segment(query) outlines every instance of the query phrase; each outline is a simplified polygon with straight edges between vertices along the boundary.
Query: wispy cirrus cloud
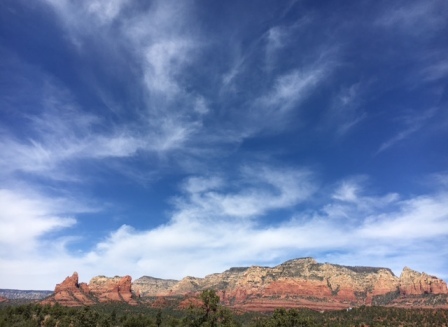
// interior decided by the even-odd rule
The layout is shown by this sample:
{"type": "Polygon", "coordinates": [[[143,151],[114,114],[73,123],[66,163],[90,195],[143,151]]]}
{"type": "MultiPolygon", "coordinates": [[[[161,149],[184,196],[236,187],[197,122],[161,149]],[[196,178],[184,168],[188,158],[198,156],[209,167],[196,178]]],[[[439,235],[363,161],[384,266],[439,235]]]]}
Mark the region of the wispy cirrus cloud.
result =
{"type": "MultiPolygon", "coordinates": [[[[47,249],[52,255],[44,257],[34,252],[21,252],[17,259],[33,255],[40,259],[40,266],[55,267],[55,261],[59,260],[57,271],[64,276],[70,273],[60,269],[77,270],[84,279],[100,274],[130,274],[135,278],[148,274],[164,278],[180,278],[188,275],[199,276],[227,269],[231,266],[241,266],[254,264],[275,265],[286,259],[313,254],[318,260],[359,265],[378,265],[391,267],[397,273],[410,262],[422,262],[421,266],[414,267],[444,277],[441,265],[434,259],[434,266],[421,259],[430,249],[442,244],[448,233],[448,195],[443,191],[407,198],[397,194],[371,194],[365,184],[365,177],[350,177],[331,186],[318,187],[320,183],[310,170],[287,167],[262,166],[242,167],[239,174],[230,175],[215,173],[188,177],[180,186],[178,195],[173,199],[170,219],[164,224],[149,229],[136,229],[129,225],[123,225],[98,242],[88,252],[72,253],[67,249],[63,239],[56,245],[47,249]],[[276,215],[279,210],[283,210],[282,218],[274,219],[270,225],[261,224],[261,220],[267,215],[276,215]],[[301,206],[304,202],[315,204],[305,209],[301,206]],[[419,248],[411,245],[418,240],[419,248]],[[173,267],[167,272],[166,266],[173,267]]],[[[66,206],[64,210],[38,207],[50,203],[42,198],[37,202],[3,192],[1,197],[10,203],[21,201],[24,214],[31,210],[39,217],[29,225],[36,248],[47,244],[39,239],[53,230],[70,227],[76,221],[72,218],[65,218],[66,206]],[[40,220],[41,225],[34,229],[40,220]]],[[[11,271],[17,271],[28,268],[22,263],[9,261],[3,263],[11,271]]],[[[54,282],[53,278],[41,278],[41,288],[51,288],[54,282]]],[[[4,249],[8,251],[19,240],[12,240],[4,249]]]]}
{"type": "MultiPolygon", "coordinates": [[[[398,274],[406,263],[396,259],[399,250],[400,257],[415,261],[430,248],[441,243],[448,233],[448,218],[447,195],[443,192],[404,199],[397,194],[373,195],[367,194],[367,189],[352,179],[344,180],[324,198],[321,207],[305,211],[295,210],[289,219],[278,221],[275,225],[262,227],[257,223],[263,215],[279,208],[292,208],[304,200],[309,200],[313,195],[297,196],[296,183],[305,187],[309,181],[298,178],[291,181],[276,181],[283,193],[292,193],[291,200],[278,201],[283,197],[270,189],[273,185],[259,186],[259,178],[251,179],[235,192],[219,177],[210,176],[205,178],[194,177],[185,182],[182,195],[176,200],[172,219],[169,223],[152,230],[138,231],[129,226],[123,226],[91,252],[103,266],[109,267],[117,257],[125,257],[130,266],[134,266],[137,275],[145,271],[157,276],[177,278],[187,275],[201,276],[226,269],[230,266],[253,264],[253,258],[258,258],[257,264],[276,264],[287,258],[304,256],[314,252],[320,261],[331,257],[332,261],[348,264],[376,264],[392,267],[398,274]],[[334,211],[327,210],[330,206],[344,204],[344,210],[351,218],[342,222],[334,211]],[[238,203],[257,203],[261,208],[249,211],[247,206],[239,206],[238,203]],[[167,274],[163,266],[174,265],[176,274],[167,274]],[[410,246],[413,240],[420,240],[421,248],[410,246]],[[257,186],[258,192],[251,192],[252,182],[257,186]],[[236,219],[250,215],[251,219],[236,219]],[[219,207],[215,200],[220,196],[219,207]],[[368,260],[362,257],[369,252],[368,260]],[[132,253],[131,257],[126,257],[126,253],[132,253]]],[[[443,276],[439,265],[435,264],[430,270],[443,276]]],[[[274,173],[278,177],[281,171],[274,173]]],[[[120,269],[114,265],[113,270],[120,269]]],[[[283,175],[286,179],[289,173],[283,175]]]]}
{"type": "MultiPolygon", "coordinates": [[[[131,72],[122,78],[134,84],[137,89],[130,94],[132,98],[127,101],[132,107],[125,107],[123,103],[116,103],[100,78],[92,79],[84,69],[77,72],[96,98],[95,106],[102,102],[114,112],[108,116],[79,102],[85,94],[72,93],[71,85],[64,84],[65,80],[55,77],[45,70],[28,67],[43,81],[42,92],[36,94],[34,105],[36,109],[19,116],[20,123],[27,128],[26,135],[5,126],[2,130],[3,137],[0,142],[6,156],[2,157],[0,164],[6,172],[23,171],[59,179],[73,179],[77,172],[64,173],[64,165],[83,160],[97,160],[108,166],[104,159],[138,158],[142,153],[164,157],[174,151],[188,152],[188,142],[202,130],[202,117],[209,112],[209,106],[206,98],[198,93],[187,91],[177,78],[194,59],[194,49],[198,46],[194,35],[184,26],[189,25],[188,4],[171,6],[165,2],[155,2],[139,14],[131,17],[122,16],[122,11],[128,4],[124,1],[106,2],[102,1],[86,2],[81,7],[70,1],[47,1],[59,17],[68,37],[83,45],[90,39],[85,30],[94,30],[102,36],[99,40],[104,49],[93,52],[84,46],[78,47],[76,55],[83,61],[105,60],[112,66],[125,60],[131,53],[141,71],[141,75],[131,72]],[[118,33],[122,36],[117,45],[105,41],[110,33],[118,33]],[[95,58],[96,54],[109,51],[114,55],[107,57],[95,58]],[[121,23],[112,26],[105,23],[119,18],[121,23]],[[130,119],[118,120],[126,116],[139,117],[138,121],[130,119]],[[93,15],[92,19],[85,21],[88,15],[93,15]],[[99,21],[100,25],[95,25],[95,20],[99,21]],[[128,50],[123,50],[125,44],[128,50]]],[[[110,162],[111,167],[121,166],[110,162]]]]}
{"type": "Polygon", "coordinates": [[[224,184],[223,179],[217,179],[215,176],[208,180],[193,178],[186,181],[187,201],[181,200],[175,206],[193,210],[200,209],[196,218],[205,217],[248,218],[262,215],[266,212],[274,209],[288,207],[307,199],[315,190],[312,180],[312,174],[306,170],[302,170],[286,169],[282,171],[263,166],[256,166],[252,167],[243,167],[240,178],[229,185],[224,184]],[[217,191],[218,185],[220,189],[228,187],[233,188],[235,183],[249,184],[244,188],[236,193],[221,192],[217,191]]]}
{"type": "Polygon", "coordinates": [[[396,3],[392,4],[385,10],[383,15],[380,15],[376,22],[377,25],[389,28],[390,27],[394,27],[397,31],[408,34],[419,34],[439,29],[442,26],[446,24],[445,16],[448,11],[448,7],[445,1],[437,0],[431,0],[423,2],[417,1],[396,3]]]}
{"type": "Polygon", "coordinates": [[[32,253],[36,253],[44,250],[45,238],[49,234],[63,230],[74,226],[77,222],[75,215],[80,213],[95,212],[99,209],[87,204],[87,202],[77,200],[72,197],[67,197],[62,194],[58,196],[37,191],[34,188],[22,183],[14,185],[4,183],[4,187],[0,191],[0,203],[2,207],[2,212],[0,215],[0,235],[1,253],[3,258],[14,256],[20,257],[32,253]]]}
{"type": "Polygon", "coordinates": [[[366,7],[351,3],[341,9],[325,3],[266,2],[272,10],[246,10],[247,2],[218,4],[189,1],[103,1],[44,0],[31,3],[24,0],[7,0],[1,18],[2,40],[0,74],[0,178],[2,185],[0,200],[6,211],[0,218],[4,230],[15,231],[17,238],[5,234],[3,253],[15,254],[7,258],[0,255],[0,280],[14,279],[15,287],[34,287],[35,279],[46,289],[76,269],[84,279],[98,274],[167,277],[200,276],[236,265],[275,264],[290,258],[311,255],[320,260],[344,264],[389,266],[398,272],[404,264],[446,277],[445,249],[446,237],[446,174],[427,170],[443,167],[443,141],[448,120],[444,110],[445,45],[444,36],[446,6],[443,0],[379,3],[366,7]],[[422,170],[412,167],[402,175],[392,169],[408,163],[420,145],[433,161],[422,170]],[[373,161],[369,152],[382,153],[399,145],[409,147],[404,158],[379,156],[373,161]],[[433,178],[425,190],[402,182],[412,176],[429,174],[433,178]],[[123,209],[121,228],[113,217],[117,212],[98,204],[112,202],[123,209]],[[318,132],[323,129],[338,137],[336,146],[318,132]],[[370,149],[377,133],[387,133],[374,150],[370,149]],[[320,173],[301,166],[305,161],[320,168],[320,173]],[[92,230],[92,236],[79,243],[85,230],[92,230]],[[437,142],[427,141],[430,132],[440,137],[437,142]],[[78,195],[82,193],[92,195],[94,204],[78,195]],[[381,184],[384,191],[375,193],[375,181],[381,184]],[[396,109],[396,104],[410,109],[404,114],[396,109]],[[384,175],[401,177],[385,181],[380,180],[384,175]],[[418,134],[424,136],[419,144],[412,142],[418,134]],[[393,170],[378,173],[378,167],[389,167],[393,170]],[[402,194],[395,189],[405,189],[414,195],[402,194]],[[38,28],[24,28],[23,20],[38,28]],[[18,223],[28,225],[21,233],[18,223]]]}
{"type": "Polygon", "coordinates": [[[265,58],[266,70],[270,71],[277,66],[279,58],[278,57],[284,49],[295,45],[301,32],[312,23],[314,18],[311,13],[305,14],[291,25],[275,25],[268,30],[263,37],[265,44],[265,58]]]}
{"type": "MultiPolygon", "coordinates": [[[[102,56],[93,60],[108,60],[112,66],[133,60],[128,72],[118,72],[126,74],[122,79],[130,79],[123,87],[128,88],[129,82],[138,89],[127,92],[131,98],[127,101],[134,107],[124,108],[122,103],[115,104],[113,98],[101,83],[86,77],[98,97],[121,116],[127,115],[129,111],[140,119],[141,123],[137,127],[140,133],[145,130],[143,137],[148,143],[147,149],[163,153],[184,145],[189,138],[202,128],[202,116],[208,113],[207,99],[196,91],[188,91],[179,78],[197,58],[196,54],[201,46],[199,32],[195,31],[189,11],[191,6],[187,3],[173,5],[165,1],[155,1],[135,15],[127,16],[121,13],[128,4],[124,1],[107,2],[103,1],[87,2],[80,8],[76,8],[74,3],[66,1],[61,3],[49,1],[61,18],[67,29],[69,36],[79,44],[89,40],[85,19],[86,15],[93,15],[93,19],[88,30],[96,30],[101,37],[103,49],[98,49],[95,54],[110,51],[112,57],[102,56]],[[108,41],[111,34],[119,34],[117,44],[108,41]],[[104,21],[119,20],[118,24],[104,26],[104,21]],[[95,20],[99,21],[101,26],[95,25],[95,20]]],[[[78,47],[80,57],[88,56],[91,52],[89,48],[78,47]]],[[[135,126],[123,126],[122,130],[135,130],[135,126]]]]}
{"type": "Polygon", "coordinates": [[[413,114],[403,117],[401,121],[405,127],[401,130],[394,136],[388,140],[382,143],[376,153],[378,154],[384,151],[398,143],[410,137],[415,133],[422,129],[427,124],[430,119],[434,117],[438,110],[438,108],[430,108],[418,114],[413,114]]]}
{"type": "Polygon", "coordinates": [[[281,125],[283,129],[287,126],[286,122],[292,113],[297,113],[304,109],[302,104],[325,79],[330,73],[330,63],[325,63],[313,65],[302,69],[296,69],[276,77],[270,87],[261,95],[253,101],[248,119],[257,128],[251,133],[263,133],[267,131],[276,131],[281,125]]]}
{"type": "Polygon", "coordinates": [[[448,60],[445,58],[430,58],[425,66],[421,69],[420,73],[423,78],[425,81],[434,82],[439,81],[442,79],[446,79],[448,76],[448,60]]]}
{"type": "Polygon", "coordinates": [[[103,128],[105,122],[99,116],[82,111],[67,91],[62,91],[50,83],[46,89],[40,102],[35,105],[40,108],[35,114],[24,114],[21,118],[21,125],[27,127],[27,134],[19,133],[9,128],[4,127],[2,131],[3,136],[0,145],[4,154],[0,160],[3,175],[17,171],[22,172],[39,174],[46,177],[59,179],[65,176],[69,179],[74,178],[73,172],[64,174],[64,164],[86,159],[118,158],[133,156],[137,150],[147,148],[146,142],[130,130],[117,128],[100,133],[96,130],[103,128]]]}
{"type": "Polygon", "coordinates": [[[126,4],[127,0],[111,0],[113,1],[107,0],[108,1],[102,0],[96,0],[92,1],[88,1],[84,4],[88,12],[93,14],[97,16],[99,20],[105,23],[111,22],[114,18],[118,16],[122,8],[126,4]]]}
{"type": "Polygon", "coordinates": [[[366,95],[366,91],[367,87],[362,82],[353,84],[348,87],[343,87],[335,96],[327,111],[325,118],[325,125],[329,126],[329,128],[334,129],[337,136],[343,136],[349,132],[365,119],[367,118],[367,113],[362,109],[363,99],[366,95]]]}
{"type": "Polygon", "coordinates": [[[93,23],[106,24],[110,23],[119,16],[122,10],[131,1],[125,0],[115,0],[107,1],[101,0],[85,1],[83,0],[76,3],[70,0],[42,0],[54,8],[63,19],[63,23],[73,29],[72,32],[79,31],[84,28],[93,23]],[[81,19],[88,17],[92,19],[85,21],[83,26],[81,19]]]}
{"type": "Polygon", "coordinates": [[[307,71],[295,70],[278,77],[275,81],[270,92],[258,99],[258,105],[263,108],[280,112],[290,110],[308,95],[312,88],[316,86],[322,79],[325,75],[323,69],[318,68],[316,69],[311,69],[307,71]]]}
{"type": "Polygon", "coordinates": [[[421,238],[429,239],[430,238],[446,237],[448,229],[448,209],[444,202],[447,198],[447,193],[442,193],[432,196],[421,196],[408,200],[403,200],[400,204],[399,212],[387,213],[368,217],[363,227],[360,231],[360,236],[372,239],[386,239],[391,242],[395,239],[406,242],[409,241],[415,241],[421,238]]]}

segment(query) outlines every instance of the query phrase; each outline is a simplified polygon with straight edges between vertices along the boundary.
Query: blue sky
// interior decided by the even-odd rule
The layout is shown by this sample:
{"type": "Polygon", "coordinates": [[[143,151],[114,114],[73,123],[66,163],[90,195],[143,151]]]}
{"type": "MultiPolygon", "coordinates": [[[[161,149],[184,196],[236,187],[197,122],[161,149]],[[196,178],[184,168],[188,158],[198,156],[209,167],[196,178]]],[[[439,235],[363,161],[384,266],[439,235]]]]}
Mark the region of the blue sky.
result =
{"type": "Polygon", "coordinates": [[[445,0],[405,1],[261,1],[3,0],[0,5],[0,268],[0,288],[49,289],[76,270],[84,282],[96,275],[148,275],[165,278],[199,277],[234,266],[275,265],[292,258],[311,256],[322,262],[355,265],[391,267],[397,275],[406,266],[448,279],[448,37],[448,4],[445,0]]]}

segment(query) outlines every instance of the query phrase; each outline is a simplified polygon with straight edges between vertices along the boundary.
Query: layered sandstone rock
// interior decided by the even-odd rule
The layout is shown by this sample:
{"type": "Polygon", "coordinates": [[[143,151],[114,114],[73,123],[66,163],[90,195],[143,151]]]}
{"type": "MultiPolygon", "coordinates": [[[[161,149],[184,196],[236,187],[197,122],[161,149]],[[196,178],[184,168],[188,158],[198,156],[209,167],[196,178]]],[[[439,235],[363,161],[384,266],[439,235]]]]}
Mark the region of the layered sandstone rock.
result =
{"type": "MultiPolygon", "coordinates": [[[[410,274],[406,268],[400,278],[394,275],[390,269],[384,268],[362,267],[351,267],[325,263],[318,263],[312,258],[302,258],[288,261],[275,267],[262,267],[258,266],[239,268],[232,268],[222,273],[212,274],[203,278],[187,277],[176,283],[170,282],[164,290],[161,282],[157,280],[157,285],[152,294],[149,287],[144,296],[162,296],[171,295],[188,296],[206,289],[215,289],[220,296],[223,304],[247,310],[272,310],[279,307],[307,307],[320,310],[339,309],[361,305],[397,305],[401,306],[404,301],[401,297],[407,294],[419,295],[430,294],[446,294],[446,284],[441,280],[431,276],[414,272],[410,274]]],[[[438,303],[443,306],[448,304],[442,297],[438,303]]],[[[138,287],[144,287],[144,280],[138,287]]]]}
{"type": "Polygon", "coordinates": [[[275,267],[263,267],[259,266],[232,268],[224,272],[208,275],[203,278],[186,277],[179,281],[167,280],[144,276],[131,283],[131,276],[109,278],[102,276],[92,278],[88,285],[84,283],[78,284],[78,274],[66,278],[63,283],[57,285],[54,294],[50,299],[50,303],[58,302],[65,305],[76,305],[115,301],[137,304],[137,300],[156,307],[171,306],[184,307],[193,303],[202,290],[215,289],[223,304],[238,309],[246,310],[269,311],[281,307],[289,308],[306,307],[318,310],[331,310],[363,305],[380,305],[412,307],[433,307],[448,308],[448,292],[446,283],[436,277],[405,268],[400,277],[395,276],[391,270],[386,268],[360,267],[353,267],[317,262],[312,258],[302,258],[288,261],[275,267]]]}
{"type": "Polygon", "coordinates": [[[97,298],[99,302],[113,302],[120,301],[125,302],[131,304],[138,304],[132,297],[131,287],[132,283],[132,278],[129,276],[120,277],[118,276],[111,278],[103,276],[98,276],[91,279],[88,285],[91,294],[97,298]]]}
{"type": "Polygon", "coordinates": [[[140,297],[159,295],[165,294],[171,290],[175,285],[180,282],[177,280],[156,278],[148,276],[143,276],[136,280],[132,284],[132,289],[133,293],[140,297]]]}
{"type": "Polygon", "coordinates": [[[406,295],[433,294],[448,294],[447,284],[442,280],[434,276],[427,275],[426,273],[420,273],[413,270],[407,267],[405,267],[400,277],[400,290],[401,294],[406,295]]]}
{"type": "Polygon", "coordinates": [[[45,304],[49,303],[50,304],[58,303],[67,306],[73,306],[92,305],[97,303],[110,302],[125,302],[131,304],[137,304],[136,300],[132,297],[131,289],[132,281],[131,276],[107,278],[109,277],[100,276],[92,278],[89,284],[78,282],[78,274],[75,272],[71,277],[67,277],[61,284],[57,284],[53,295],[41,302],[45,304]]]}
{"type": "Polygon", "coordinates": [[[67,306],[92,305],[96,302],[89,296],[88,288],[87,284],[83,283],[79,284],[78,281],[78,273],[74,272],[72,276],[67,277],[62,283],[56,285],[54,293],[51,297],[41,302],[44,303],[58,303],[67,306]]]}
{"type": "MultiPolygon", "coordinates": [[[[294,306],[290,303],[310,302],[321,303],[330,302],[332,307],[345,307],[363,304],[371,304],[373,296],[395,290],[398,284],[396,278],[390,270],[382,268],[373,269],[369,268],[356,268],[327,264],[320,264],[310,257],[288,261],[274,268],[264,267],[251,267],[245,270],[241,269],[231,277],[228,283],[222,301],[228,304],[243,307],[250,307],[255,302],[270,302],[270,305],[276,307],[275,301],[282,306],[289,302],[289,307],[294,306]]],[[[219,276],[206,276],[204,283],[219,289],[219,276]],[[210,279],[216,280],[211,284],[210,279]]]]}

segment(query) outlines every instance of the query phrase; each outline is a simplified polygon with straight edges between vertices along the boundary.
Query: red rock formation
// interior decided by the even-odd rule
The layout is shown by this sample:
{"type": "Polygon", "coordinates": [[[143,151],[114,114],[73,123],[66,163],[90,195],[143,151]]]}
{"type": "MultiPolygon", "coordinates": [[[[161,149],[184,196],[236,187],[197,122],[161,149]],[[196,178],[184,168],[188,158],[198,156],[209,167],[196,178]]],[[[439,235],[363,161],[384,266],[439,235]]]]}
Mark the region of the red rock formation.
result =
{"type": "Polygon", "coordinates": [[[91,294],[97,298],[99,302],[105,302],[122,301],[131,304],[137,304],[136,300],[132,298],[131,286],[132,284],[132,279],[130,276],[107,278],[109,277],[99,276],[91,279],[89,283],[89,287],[91,294]]]}
{"type": "Polygon", "coordinates": [[[8,301],[9,300],[5,298],[0,296],[0,303],[8,301]]]}
{"type": "Polygon", "coordinates": [[[429,307],[448,308],[448,292],[446,283],[436,277],[405,268],[400,277],[395,276],[389,268],[353,267],[317,263],[312,257],[288,261],[275,267],[266,267],[232,268],[222,273],[212,274],[203,278],[187,277],[179,281],[158,279],[151,277],[142,277],[132,284],[130,276],[109,278],[103,276],[93,277],[89,284],[78,284],[78,275],[75,273],[56,286],[55,293],[47,302],[51,303],[58,302],[64,305],[80,305],[104,302],[125,302],[131,304],[138,304],[131,294],[140,294],[139,301],[157,307],[166,305],[184,308],[194,304],[202,290],[215,289],[223,304],[236,309],[262,311],[270,311],[280,307],[291,308],[305,307],[317,310],[332,310],[364,305],[378,305],[408,307],[429,307]]]}
{"type": "Polygon", "coordinates": [[[203,304],[202,300],[199,299],[199,294],[194,295],[191,294],[187,295],[185,299],[179,303],[178,308],[183,310],[186,309],[193,307],[201,307],[203,304]]]}
{"type": "Polygon", "coordinates": [[[78,274],[75,272],[71,277],[67,277],[61,284],[57,284],[53,295],[41,303],[48,304],[58,303],[67,306],[74,306],[91,305],[103,302],[125,302],[133,305],[137,304],[136,300],[132,298],[131,288],[132,280],[130,276],[109,278],[102,276],[93,278],[89,284],[83,283],[78,283],[78,274]]]}
{"type": "MultiPolygon", "coordinates": [[[[446,285],[442,280],[423,274],[416,273],[410,274],[406,272],[399,278],[393,274],[391,270],[386,268],[358,267],[349,267],[330,264],[320,264],[311,258],[303,258],[289,261],[273,268],[265,267],[233,268],[223,273],[209,275],[204,278],[187,277],[175,284],[170,286],[165,292],[171,296],[193,294],[197,295],[204,289],[215,289],[220,297],[223,304],[231,307],[245,310],[268,311],[281,307],[293,308],[298,307],[306,307],[318,310],[340,309],[362,305],[380,305],[403,306],[404,302],[411,306],[429,306],[448,307],[448,296],[431,301],[418,298],[424,294],[446,294],[446,285]],[[417,296],[410,301],[406,302],[400,295],[400,291],[417,296]],[[415,290],[411,293],[403,290],[407,287],[415,290]]],[[[145,296],[156,296],[164,294],[161,282],[157,280],[157,289],[153,284],[154,294],[147,292],[145,296]]],[[[191,299],[181,302],[182,307],[188,304],[191,299]]],[[[144,287],[144,281],[140,282],[139,287],[144,287]]]]}
{"type": "Polygon", "coordinates": [[[162,297],[158,297],[151,305],[151,307],[156,308],[165,308],[170,306],[170,304],[165,297],[161,296],[162,297]]]}
{"type": "Polygon", "coordinates": [[[71,277],[67,277],[61,284],[57,284],[55,288],[54,294],[49,298],[41,302],[45,304],[47,303],[51,304],[58,303],[67,306],[91,305],[96,302],[89,296],[87,284],[83,283],[79,284],[78,281],[78,275],[75,271],[71,277]]]}
{"type": "Polygon", "coordinates": [[[399,287],[401,295],[409,295],[432,294],[448,294],[447,284],[442,280],[434,276],[427,275],[426,273],[420,273],[413,270],[407,267],[405,267],[400,277],[400,283],[399,287]]]}

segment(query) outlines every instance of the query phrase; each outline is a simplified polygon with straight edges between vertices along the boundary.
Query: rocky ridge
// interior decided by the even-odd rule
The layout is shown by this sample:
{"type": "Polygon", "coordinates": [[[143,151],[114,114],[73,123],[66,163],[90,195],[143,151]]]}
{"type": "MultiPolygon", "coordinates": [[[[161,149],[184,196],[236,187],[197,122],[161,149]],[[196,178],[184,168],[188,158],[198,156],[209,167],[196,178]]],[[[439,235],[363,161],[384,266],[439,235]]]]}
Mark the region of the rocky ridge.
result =
{"type": "Polygon", "coordinates": [[[72,306],[91,305],[99,303],[116,302],[125,302],[132,305],[136,305],[137,303],[132,294],[131,287],[132,278],[129,276],[108,278],[104,276],[99,276],[92,278],[89,284],[78,282],[78,275],[76,271],[72,276],[67,277],[61,284],[56,284],[54,294],[41,302],[45,304],[49,303],[50,304],[58,303],[67,306],[72,306]]]}
{"type": "Polygon", "coordinates": [[[132,284],[132,289],[137,296],[138,297],[154,296],[155,295],[166,292],[166,290],[172,289],[179,281],[170,279],[163,279],[147,276],[143,276],[136,280],[132,284]]]}
{"type": "Polygon", "coordinates": [[[399,278],[388,268],[363,267],[353,267],[317,262],[312,258],[302,258],[288,261],[274,267],[263,267],[259,266],[232,268],[222,273],[211,274],[202,278],[186,277],[181,280],[167,280],[144,276],[131,283],[130,276],[109,278],[102,276],[93,278],[89,284],[78,284],[77,274],[67,278],[62,284],[58,284],[50,301],[68,305],[91,304],[101,302],[119,301],[134,304],[141,303],[158,307],[182,303],[187,299],[196,297],[202,290],[213,289],[217,291],[224,305],[244,310],[269,311],[279,307],[291,308],[298,307],[306,307],[318,310],[339,309],[363,305],[376,305],[418,307],[433,307],[448,308],[448,293],[447,284],[437,277],[417,272],[405,267],[399,278]],[[178,298],[178,302],[172,300],[178,298]]]}
{"type": "Polygon", "coordinates": [[[0,297],[12,300],[40,300],[45,298],[52,294],[52,291],[36,290],[27,290],[5,289],[0,289],[0,297]]]}
{"type": "Polygon", "coordinates": [[[120,301],[128,303],[133,305],[137,304],[136,300],[133,298],[131,290],[132,280],[131,276],[127,276],[121,277],[117,276],[110,278],[103,276],[99,276],[91,279],[88,285],[89,290],[91,295],[92,295],[100,302],[109,302],[120,301]]]}

